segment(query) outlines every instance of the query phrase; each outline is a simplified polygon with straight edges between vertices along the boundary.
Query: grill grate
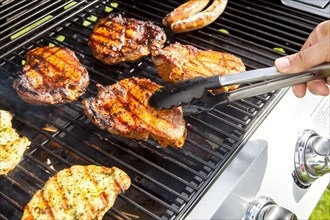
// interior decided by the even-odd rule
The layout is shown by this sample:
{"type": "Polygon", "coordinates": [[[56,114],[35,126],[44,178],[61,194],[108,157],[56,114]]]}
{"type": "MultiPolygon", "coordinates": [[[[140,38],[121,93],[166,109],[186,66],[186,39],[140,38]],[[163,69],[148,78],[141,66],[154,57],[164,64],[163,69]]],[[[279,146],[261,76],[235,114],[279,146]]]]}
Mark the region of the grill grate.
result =
{"type": "MultiPolygon", "coordinates": [[[[114,206],[103,219],[179,219],[184,217],[215,177],[221,174],[228,163],[284,94],[285,90],[277,91],[238,101],[207,113],[185,117],[188,133],[185,145],[182,149],[166,148],[159,147],[153,140],[139,141],[119,137],[100,130],[92,124],[84,114],[81,100],[69,104],[50,106],[32,106],[22,102],[10,86],[21,69],[26,52],[34,47],[52,45],[67,47],[74,51],[80,60],[90,73],[91,82],[87,92],[82,98],[96,94],[96,84],[112,84],[119,80],[133,76],[146,77],[159,84],[165,84],[160,80],[149,56],[132,63],[124,63],[114,66],[105,66],[92,57],[87,41],[97,20],[113,12],[123,12],[128,17],[151,21],[161,26],[161,19],[170,11],[184,2],[168,0],[160,2],[155,0],[144,1],[130,0],[113,2],[109,1],[33,1],[5,1],[1,7],[0,20],[7,20],[1,25],[0,64],[0,109],[7,109],[14,112],[13,126],[23,135],[28,137],[32,143],[18,167],[8,175],[0,177],[0,196],[1,202],[0,219],[19,219],[25,206],[35,191],[41,188],[46,181],[60,170],[75,164],[93,164],[118,167],[126,171],[132,180],[132,186],[128,191],[118,197],[114,206]],[[48,15],[53,17],[31,30],[25,28],[48,15]],[[11,40],[11,36],[25,29],[25,33],[11,40]],[[45,127],[51,127],[52,131],[46,130],[45,127]],[[22,16],[12,16],[20,12],[22,16]],[[67,10],[65,5],[71,5],[67,10]]],[[[224,13],[218,20],[207,27],[190,33],[175,35],[167,29],[168,43],[179,42],[196,46],[203,49],[210,49],[229,52],[242,58],[248,69],[253,69],[272,65],[274,59],[283,54],[272,49],[280,46],[289,54],[298,50],[310,32],[322,18],[287,8],[276,2],[271,3],[261,0],[252,3],[246,0],[230,1],[224,13]],[[231,35],[222,34],[218,29],[226,29],[231,35]]]]}

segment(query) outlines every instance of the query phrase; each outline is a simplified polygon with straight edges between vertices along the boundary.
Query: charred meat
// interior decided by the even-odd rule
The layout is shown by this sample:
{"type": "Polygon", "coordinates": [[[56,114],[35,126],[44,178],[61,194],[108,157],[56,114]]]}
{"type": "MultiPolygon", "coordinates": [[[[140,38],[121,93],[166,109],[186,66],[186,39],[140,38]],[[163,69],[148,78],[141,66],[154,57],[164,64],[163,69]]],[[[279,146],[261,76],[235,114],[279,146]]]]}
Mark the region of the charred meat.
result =
{"type": "Polygon", "coordinates": [[[181,106],[170,109],[157,110],[148,105],[148,101],[152,94],[162,86],[152,82],[148,79],[140,79],[133,77],[122,80],[115,84],[104,87],[97,84],[99,92],[96,98],[92,97],[83,100],[85,113],[95,125],[102,129],[106,130],[110,133],[130,138],[145,140],[150,137],[157,141],[160,145],[165,147],[170,145],[178,148],[183,146],[186,135],[186,129],[181,106]]]}
{"type": "MultiPolygon", "coordinates": [[[[183,45],[179,43],[174,43],[162,49],[159,49],[152,57],[154,63],[161,78],[165,81],[173,83],[184,80],[194,78],[199,76],[206,77],[216,75],[226,75],[245,71],[245,66],[241,59],[228,53],[209,50],[202,50],[190,45],[183,45]]],[[[225,87],[216,92],[221,92],[236,89],[239,85],[235,85],[231,86],[225,87]]]]}
{"type": "Polygon", "coordinates": [[[110,168],[92,165],[85,166],[75,165],[71,167],[60,171],[46,182],[43,189],[37,191],[29,202],[25,207],[22,219],[96,219],[101,220],[106,212],[112,207],[118,195],[129,188],[131,181],[128,175],[123,171],[115,167],[110,168]]]}
{"type": "Polygon", "coordinates": [[[11,113],[7,111],[0,110],[0,175],[6,174],[13,170],[21,160],[26,149],[32,143],[25,137],[21,137],[12,126],[11,121],[13,117],[11,113]]]}
{"type": "Polygon", "coordinates": [[[71,102],[78,99],[81,95],[85,93],[89,83],[89,76],[85,67],[81,65],[74,52],[67,48],[57,47],[40,47],[28,51],[22,73],[18,77],[13,83],[13,87],[16,89],[17,93],[22,100],[31,104],[51,104],[71,102]]]}
{"type": "Polygon", "coordinates": [[[88,44],[90,47],[94,56],[105,64],[113,65],[122,62],[138,60],[140,58],[149,55],[151,51],[160,48],[164,43],[166,39],[166,36],[162,28],[155,25],[148,21],[143,21],[132,18],[125,18],[120,14],[114,13],[105,18],[101,19],[96,25],[90,37],[88,44]]]}

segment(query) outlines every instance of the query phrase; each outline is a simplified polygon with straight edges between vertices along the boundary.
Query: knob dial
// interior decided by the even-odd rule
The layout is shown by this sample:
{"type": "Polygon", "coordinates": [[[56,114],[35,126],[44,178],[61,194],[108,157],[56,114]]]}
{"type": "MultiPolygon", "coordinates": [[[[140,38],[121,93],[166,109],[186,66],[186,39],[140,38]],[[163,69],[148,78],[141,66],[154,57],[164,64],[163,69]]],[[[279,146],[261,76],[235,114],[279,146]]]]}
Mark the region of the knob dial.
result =
{"type": "Polygon", "coordinates": [[[295,169],[292,175],[295,182],[299,187],[303,188],[307,188],[318,178],[325,174],[330,172],[330,140],[326,138],[319,136],[314,130],[307,129],[302,131],[297,140],[295,150],[294,157],[295,169]]]}
{"type": "Polygon", "coordinates": [[[245,218],[247,220],[259,220],[264,219],[281,220],[285,219],[286,220],[297,220],[297,218],[295,214],[290,211],[289,210],[277,205],[271,198],[265,196],[261,196],[256,199],[252,201],[248,207],[245,218]]]}

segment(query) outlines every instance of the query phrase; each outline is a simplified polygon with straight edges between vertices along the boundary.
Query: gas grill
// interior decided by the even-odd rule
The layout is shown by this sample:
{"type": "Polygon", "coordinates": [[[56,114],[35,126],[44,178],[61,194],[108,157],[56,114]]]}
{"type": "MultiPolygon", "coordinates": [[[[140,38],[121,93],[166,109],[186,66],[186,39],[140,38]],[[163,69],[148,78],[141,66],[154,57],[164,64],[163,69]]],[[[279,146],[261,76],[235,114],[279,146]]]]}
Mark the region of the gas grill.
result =
{"type": "MultiPolygon", "coordinates": [[[[93,57],[86,43],[96,22],[110,13],[121,12],[127,17],[150,21],[163,27],[161,21],[165,15],[184,2],[172,0],[156,1],[122,0],[110,1],[86,0],[64,1],[37,0],[29,1],[8,0],[1,1],[0,64],[0,109],[8,110],[14,113],[13,127],[32,142],[19,165],[6,176],[0,176],[0,219],[19,219],[27,203],[35,192],[42,187],[47,180],[61,170],[76,164],[84,165],[93,164],[111,167],[116,166],[126,172],[132,180],[132,185],[124,194],[120,194],[112,208],[107,213],[103,219],[182,219],[191,211],[202,196],[224,171],[264,120],[285,94],[287,89],[280,90],[234,102],[226,106],[218,107],[210,112],[185,117],[188,132],[186,142],[182,149],[176,149],[172,147],[162,148],[154,140],[141,141],[120,137],[98,129],[84,114],[81,99],[96,95],[96,84],[108,85],[132,76],[147,78],[161,85],[165,85],[158,75],[152,62],[150,56],[131,63],[123,63],[112,66],[104,65],[93,57]],[[73,50],[81,62],[87,69],[91,77],[89,89],[78,101],[72,103],[43,106],[32,106],[20,100],[12,87],[13,80],[17,77],[23,66],[26,52],[33,48],[42,46],[62,46],[73,50]]],[[[248,70],[272,66],[275,59],[286,54],[297,52],[316,25],[325,19],[321,17],[284,6],[278,1],[257,0],[252,2],[247,0],[228,1],[226,11],[212,24],[202,29],[187,33],[175,34],[166,28],[167,44],[178,42],[185,44],[190,44],[199,48],[232,53],[242,59],[248,70]]]]}

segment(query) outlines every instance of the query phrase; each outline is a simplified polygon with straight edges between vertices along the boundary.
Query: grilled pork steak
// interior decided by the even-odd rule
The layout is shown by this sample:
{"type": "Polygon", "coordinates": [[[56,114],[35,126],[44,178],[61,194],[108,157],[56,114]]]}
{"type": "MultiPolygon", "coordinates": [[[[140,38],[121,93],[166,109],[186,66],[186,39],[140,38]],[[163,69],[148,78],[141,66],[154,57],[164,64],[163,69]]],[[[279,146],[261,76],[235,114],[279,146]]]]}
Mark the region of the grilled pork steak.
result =
{"type": "Polygon", "coordinates": [[[103,63],[111,65],[121,63],[119,62],[134,61],[142,57],[149,55],[150,51],[160,48],[164,43],[166,39],[166,36],[162,28],[155,25],[148,21],[142,21],[131,18],[125,18],[120,14],[114,13],[105,18],[102,19],[96,24],[88,42],[94,56],[103,62],[103,63]]]}
{"type": "Polygon", "coordinates": [[[66,48],[56,47],[41,47],[30,50],[27,54],[24,67],[22,72],[14,82],[13,85],[21,99],[31,104],[51,104],[71,102],[77,99],[85,92],[89,83],[89,76],[87,70],[80,63],[74,52],[66,48]]]}
{"type": "Polygon", "coordinates": [[[47,220],[54,219],[96,219],[101,220],[106,212],[112,207],[118,195],[129,188],[131,181],[128,175],[123,171],[115,167],[110,168],[92,165],[84,166],[76,165],[60,171],[46,182],[43,189],[37,191],[29,202],[25,207],[22,219],[43,219],[47,220]]]}
{"type": "Polygon", "coordinates": [[[156,110],[148,105],[148,101],[150,97],[155,91],[161,87],[157,84],[152,82],[148,79],[140,79],[133,77],[122,80],[115,84],[104,87],[97,84],[99,92],[96,98],[92,97],[83,100],[85,113],[95,125],[102,129],[106,130],[111,133],[122,136],[141,140],[145,140],[150,137],[157,141],[160,145],[165,147],[170,145],[178,148],[183,146],[186,135],[186,128],[181,107],[177,107],[170,109],[156,110]]]}
{"type": "MultiPolygon", "coordinates": [[[[184,80],[201,76],[206,77],[216,75],[225,75],[233,73],[245,71],[245,66],[241,59],[234,56],[228,53],[208,50],[204,51],[190,45],[182,45],[179,43],[174,43],[162,49],[158,49],[153,55],[152,59],[161,78],[165,81],[173,83],[184,80]]],[[[229,90],[236,89],[239,85],[235,85],[226,87],[216,91],[219,92],[224,92],[229,90]]]]}
{"type": "Polygon", "coordinates": [[[26,149],[31,143],[26,137],[21,137],[12,126],[11,121],[13,117],[11,113],[7,111],[0,110],[0,175],[6,174],[13,170],[21,160],[26,149]]]}

